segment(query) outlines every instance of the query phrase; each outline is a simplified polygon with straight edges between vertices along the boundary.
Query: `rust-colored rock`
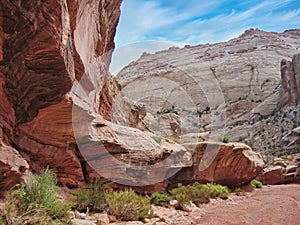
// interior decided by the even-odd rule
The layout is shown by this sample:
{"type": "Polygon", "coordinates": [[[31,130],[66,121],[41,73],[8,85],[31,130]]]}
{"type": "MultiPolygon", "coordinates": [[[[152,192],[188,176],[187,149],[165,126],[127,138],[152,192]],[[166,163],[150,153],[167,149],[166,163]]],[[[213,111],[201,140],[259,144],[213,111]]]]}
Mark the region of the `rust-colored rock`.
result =
{"type": "Polygon", "coordinates": [[[196,144],[189,144],[188,148],[194,148],[193,159],[193,168],[184,168],[174,177],[172,181],[187,183],[197,181],[201,183],[213,182],[234,187],[243,185],[248,183],[263,171],[264,162],[258,153],[253,152],[249,146],[239,143],[227,143],[229,144],[213,142],[201,142],[196,144]]]}
{"type": "Polygon", "coordinates": [[[16,174],[11,176],[12,180],[7,187],[22,180],[23,174],[28,168],[28,163],[32,172],[37,172],[47,166],[53,169],[57,174],[59,182],[71,186],[77,186],[88,178],[84,162],[77,148],[72,128],[72,108],[75,96],[79,95],[82,101],[86,101],[90,111],[105,114],[111,100],[103,111],[99,103],[103,98],[112,99],[118,87],[108,82],[109,78],[108,69],[114,44],[113,40],[120,12],[121,0],[91,0],[74,1],[66,0],[36,1],[2,0],[0,4],[0,123],[0,140],[4,146],[12,145],[18,152],[7,147],[1,147],[0,155],[9,149],[12,154],[22,167],[20,172],[11,165],[16,174]],[[81,92],[78,92],[77,86],[81,88],[81,92]],[[99,92],[102,88],[105,92],[99,92]]]}
{"type": "Polygon", "coordinates": [[[258,178],[263,184],[268,184],[270,185],[279,184],[300,183],[300,154],[297,155],[292,155],[290,160],[286,159],[285,160],[281,159],[281,160],[278,159],[273,162],[273,165],[269,166],[270,167],[265,168],[263,172],[258,178]],[[282,163],[277,163],[280,162],[282,163]],[[284,165],[279,165],[282,164],[284,165]]]}

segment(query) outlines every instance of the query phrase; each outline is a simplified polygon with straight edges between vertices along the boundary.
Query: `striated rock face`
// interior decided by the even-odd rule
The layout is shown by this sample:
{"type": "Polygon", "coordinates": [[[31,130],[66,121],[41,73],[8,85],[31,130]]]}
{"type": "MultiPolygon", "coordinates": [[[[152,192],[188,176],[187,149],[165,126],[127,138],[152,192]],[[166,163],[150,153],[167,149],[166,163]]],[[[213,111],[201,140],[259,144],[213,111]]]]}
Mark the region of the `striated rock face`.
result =
{"type": "Polygon", "coordinates": [[[300,54],[295,54],[292,60],[293,61],[282,60],[281,63],[281,103],[280,101],[281,106],[288,105],[292,105],[298,103],[299,103],[300,97],[300,89],[299,91],[300,85],[300,54]]]}
{"type": "Polygon", "coordinates": [[[0,110],[0,128],[1,140],[4,144],[13,146],[19,153],[12,149],[18,160],[13,168],[19,165],[23,168],[14,171],[21,176],[12,182],[0,179],[4,183],[8,182],[12,183],[20,181],[21,177],[26,171],[29,167],[24,165],[27,160],[31,170],[36,172],[47,166],[56,170],[60,182],[74,187],[87,178],[83,166],[83,160],[77,149],[72,128],[72,108],[75,95],[79,95],[82,102],[86,102],[85,107],[92,112],[99,112],[105,116],[117,88],[111,84],[107,69],[109,65],[114,45],[113,40],[120,12],[121,0],[110,1],[106,0],[59,1],[55,0],[47,1],[5,1],[0,1],[0,95],[1,99],[0,110]],[[108,102],[100,105],[99,101],[108,102]],[[22,162],[22,156],[26,161],[22,162]]]}

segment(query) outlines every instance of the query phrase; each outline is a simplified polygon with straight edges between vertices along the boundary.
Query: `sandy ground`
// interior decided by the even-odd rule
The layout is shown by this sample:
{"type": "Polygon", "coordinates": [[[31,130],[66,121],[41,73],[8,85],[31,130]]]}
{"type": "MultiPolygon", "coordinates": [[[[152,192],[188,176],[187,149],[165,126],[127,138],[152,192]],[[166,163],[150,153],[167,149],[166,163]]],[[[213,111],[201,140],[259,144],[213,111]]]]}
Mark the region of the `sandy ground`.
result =
{"type": "Polygon", "coordinates": [[[159,225],[171,224],[182,225],[198,225],[202,224],[207,225],[252,225],[256,224],[263,225],[300,225],[300,185],[280,185],[276,186],[265,186],[262,190],[257,190],[244,196],[231,195],[229,200],[214,200],[210,203],[199,208],[196,207],[192,209],[192,212],[186,212],[163,208],[159,207],[155,209],[161,220],[155,223],[151,222],[146,224],[159,225]]]}

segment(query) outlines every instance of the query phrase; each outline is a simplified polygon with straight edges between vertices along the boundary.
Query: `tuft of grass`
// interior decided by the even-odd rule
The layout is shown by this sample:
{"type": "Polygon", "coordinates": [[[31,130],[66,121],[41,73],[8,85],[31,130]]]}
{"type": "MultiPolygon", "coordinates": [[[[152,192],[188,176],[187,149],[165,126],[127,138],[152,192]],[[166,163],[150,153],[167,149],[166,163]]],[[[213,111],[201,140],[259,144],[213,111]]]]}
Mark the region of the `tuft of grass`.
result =
{"type": "Polygon", "coordinates": [[[157,192],[155,192],[151,195],[150,200],[151,204],[157,205],[160,206],[168,207],[171,199],[167,194],[161,194],[157,192]]]}
{"type": "Polygon", "coordinates": [[[58,200],[58,195],[59,187],[57,186],[56,177],[54,173],[47,168],[37,175],[32,175],[26,184],[20,185],[19,188],[12,190],[9,194],[8,199],[5,210],[5,216],[8,224],[34,224],[38,225],[61,224],[68,224],[71,222],[68,213],[71,209],[71,205],[62,203],[62,201],[58,200]]]}
{"type": "Polygon", "coordinates": [[[216,184],[210,183],[205,184],[200,184],[196,182],[195,184],[185,186],[181,184],[177,185],[179,186],[171,191],[172,196],[178,201],[179,206],[181,209],[188,205],[192,202],[197,205],[208,203],[210,200],[210,198],[218,198],[227,199],[229,195],[229,191],[228,187],[216,184]]]}
{"type": "Polygon", "coordinates": [[[85,189],[79,188],[77,192],[77,202],[76,209],[80,211],[84,211],[88,208],[93,211],[100,212],[101,212],[107,208],[107,204],[106,202],[104,192],[112,188],[110,188],[110,184],[103,180],[97,179],[89,183],[88,187],[85,189]]]}
{"type": "Polygon", "coordinates": [[[162,141],[162,137],[160,136],[152,136],[151,138],[156,142],[161,145],[162,141]]]}
{"type": "Polygon", "coordinates": [[[0,225],[6,225],[7,224],[5,219],[4,216],[0,215],[0,225]]]}
{"type": "Polygon", "coordinates": [[[259,188],[258,189],[262,188],[263,184],[259,181],[255,179],[251,181],[251,185],[255,188],[259,188]]]}
{"type": "Polygon", "coordinates": [[[126,189],[128,190],[120,191],[112,191],[110,190],[105,192],[105,197],[108,204],[108,209],[109,213],[113,215],[118,219],[124,221],[135,221],[140,220],[151,217],[153,212],[151,208],[150,199],[146,197],[142,197],[138,195],[131,189],[126,189]]]}
{"type": "Polygon", "coordinates": [[[215,198],[228,199],[229,195],[229,191],[228,187],[217,184],[212,183],[208,183],[204,185],[205,188],[209,194],[210,199],[211,198],[215,198]]]}
{"type": "Polygon", "coordinates": [[[209,197],[209,196],[204,187],[204,185],[197,183],[192,184],[194,185],[189,185],[185,186],[181,184],[178,184],[178,187],[172,190],[171,191],[172,196],[177,200],[180,208],[183,209],[185,206],[190,204],[191,201],[197,205],[210,202],[209,197]]]}
{"type": "Polygon", "coordinates": [[[222,135],[218,138],[219,141],[225,143],[229,143],[230,142],[230,138],[228,136],[222,135]]]}

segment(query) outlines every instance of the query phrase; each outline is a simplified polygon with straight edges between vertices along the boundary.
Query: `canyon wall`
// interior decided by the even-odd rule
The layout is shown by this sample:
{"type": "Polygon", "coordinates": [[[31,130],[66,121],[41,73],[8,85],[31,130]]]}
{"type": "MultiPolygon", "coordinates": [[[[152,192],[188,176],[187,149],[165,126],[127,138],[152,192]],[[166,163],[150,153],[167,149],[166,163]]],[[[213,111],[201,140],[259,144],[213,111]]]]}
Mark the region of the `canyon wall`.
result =
{"type": "Polygon", "coordinates": [[[85,0],[77,1],[69,0],[29,1],[13,0],[0,0],[0,95],[1,99],[0,110],[0,146],[1,150],[0,171],[1,189],[7,189],[16,182],[20,181],[30,167],[31,171],[36,172],[47,166],[56,170],[59,181],[72,186],[84,181],[86,176],[82,168],[82,158],[76,149],[75,140],[72,129],[72,107],[75,97],[87,102],[86,106],[89,110],[102,113],[104,117],[109,118],[109,108],[115,91],[110,83],[108,68],[114,46],[114,37],[120,13],[121,0],[85,0]],[[105,97],[107,103],[99,104],[100,99],[105,97]],[[14,159],[10,161],[8,156],[10,151],[14,159]],[[7,172],[13,168],[14,176],[7,172]]]}

